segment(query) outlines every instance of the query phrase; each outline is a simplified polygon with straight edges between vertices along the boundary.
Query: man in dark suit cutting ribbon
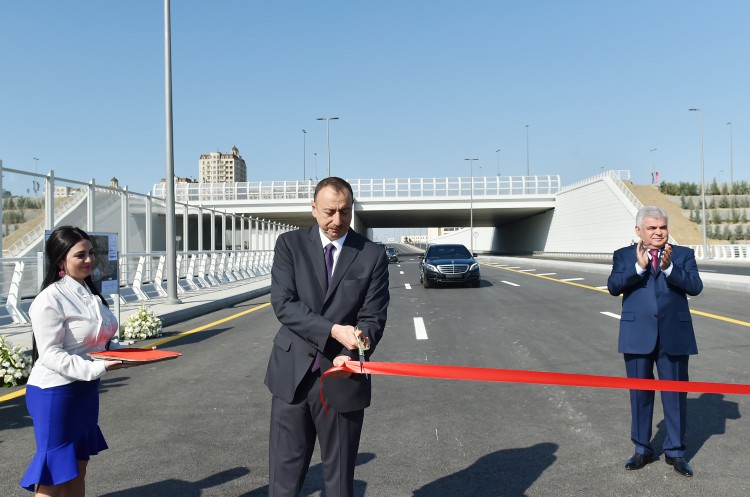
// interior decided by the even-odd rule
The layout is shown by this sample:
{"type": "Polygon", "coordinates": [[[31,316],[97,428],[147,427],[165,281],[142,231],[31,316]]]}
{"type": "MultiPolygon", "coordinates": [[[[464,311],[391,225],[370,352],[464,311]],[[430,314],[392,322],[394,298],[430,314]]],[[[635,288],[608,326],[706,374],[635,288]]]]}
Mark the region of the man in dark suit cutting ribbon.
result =
{"type": "Polygon", "coordinates": [[[317,435],[320,445],[326,497],[352,497],[354,469],[364,417],[364,409],[369,406],[371,397],[371,379],[359,374],[339,379],[320,379],[323,371],[358,357],[358,341],[369,347],[368,356],[374,351],[383,334],[389,300],[388,259],[381,247],[350,229],[353,213],[353,192],[348,182],[334,176],[318,182],[311,210],[317,225],[282,234],[276,242],[272,273],[271,302],[281,326],[274,340],[266,375],[265,382],[272,394],[269,452],[269,497],[297,497],[308,470],[317,435]]]}
{"type": "MultiPolygon", "coordinates": [[[[640,209],[636,217],[636,233],[639,238],[638,243],[618,250],[614,253],[612,271],[608,280],[608,290],[614,296],[623,295],[619,339],[619,352],[624,353],[627,377],[654,379],[653,369],[656,364],[659,379],[688,381],[688,358],[698,352],[687,297],[698,295],[703,289],[693,250],[685,247],[673,246],[668,243],[668,214],[660,207],[651,206],[640,209]]],[[[688,395],[684,392],[661,392],[667,434],[663,446],[666,463],[685,476],[693,476],[693,470],[685,459],[686,407],[688,395]]],[[[626,470],[638,470],[657,459],[651,446],[652,420],[655,395],[653,391],[631,390],[631,438],[635,446],[635,453],[626,463],[626,470]]]]}

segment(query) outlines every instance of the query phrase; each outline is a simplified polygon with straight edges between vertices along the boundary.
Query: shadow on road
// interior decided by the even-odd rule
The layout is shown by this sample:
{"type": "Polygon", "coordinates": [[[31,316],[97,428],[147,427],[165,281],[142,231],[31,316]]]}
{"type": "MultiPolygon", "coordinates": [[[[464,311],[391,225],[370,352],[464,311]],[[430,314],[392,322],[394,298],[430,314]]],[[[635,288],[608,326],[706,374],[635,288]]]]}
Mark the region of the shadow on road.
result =
{"type": "Polygon", "coordinates": [[[526,448],[501,450],[479,458],[474,464],[460,471],[427,484],[414,492],[412,497],[523,497],[526,491],[539,477],[542,473],[556,461],[555,453],[559,445],[552,443],[542,443],[526,448]]]}
{"type": "MultiPolygon", "coordinates": [[[[235,329],[234,327],[226,327],[222,328],[212,328],[180,337],[157,347],[160,349],[168,349],[171,347],[192,344],[200,343],[221,333],[235,329]]],[[[163,338],[168,338],[178,334],[183,331],[174,331],[176,332],[164,333],[163,338]]]]}
{"type": "MultiPolygon", "coordinates": [[[[317,464],[310,467],[300,493],[300,497],[307,497],[318,492],[323,492],[324,488],[323,473],[321,464],[317,464]]],[[[354,497],[364,497],[367,486],[366,482],[354,479],[354,497]]],[[[239,497],[268,497],[268,484],[243,495],[239,497]]],[[[368,463],[376,457],[373,453],[359,453],[357,457],[356,465],[359,466],[368,463]]]]}
{"type": "MultiPolygon", "coordinates": [[[[741,419],[738,403],[724,400],[724,395],[704,393],[699,398],[687,398],[687,419],[686,452],[685,457],[688,461],[693,458],[707,441],[714,435],[720,435],[726,433],[726,420],[741,419]]],[[[666,428],[664,419],[657,424],[657,432],[653,440],[652,445],[656,451],[661,451],[666,434],[666,428]]]]}
{"type": "Polygon", "coordinates": [[[13,399],[0,404],[0,430],[27,428],[33,425],[27,409],[25,395],[13,399]]]}
{"type": "Polygon", "coordinates": [[[166,496],[193,497],[200,497],[203,490],[209,488],[217,486],[239,478],[249,473],[248,469],[244,467],[238,467],[223,471],[194,482],[190,482],[176,479],[170,479],[155,483],[148,484],[124,490],[104,494],[100,497],[162,497],[166,496]]]}

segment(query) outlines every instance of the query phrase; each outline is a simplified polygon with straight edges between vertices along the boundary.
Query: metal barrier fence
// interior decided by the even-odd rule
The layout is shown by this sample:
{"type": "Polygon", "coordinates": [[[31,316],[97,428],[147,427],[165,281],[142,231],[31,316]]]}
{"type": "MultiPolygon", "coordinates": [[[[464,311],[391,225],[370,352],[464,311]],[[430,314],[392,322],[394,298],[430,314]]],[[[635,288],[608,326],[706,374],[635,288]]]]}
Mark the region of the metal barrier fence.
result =
{"type": "MultiPolygon", "coordinates": [[[[502,196],[551,195],[560,191],[560,178],[557,174],[543,176],[511,176],[434,178],[351,179],[347,181],[351,184],[355,198],[410,198],[470,196],[473,182],[473,196],[502,196]]],[[[312,199],[317,181],[282,181],[227,183],[176,183],[175,188],[175,199],[180,202],[249,201],[312,199]]],[[[165,198],[165,184],[158,184],[153,186],[151,194],[154,198],[165,198]]]]}
{"type": "MultiPolygon", "coordinates": [[[[224,251],[185,251],[177,254],[178,292],[181,294],[270,274],[273,258],[273,250],[226,250],[224,251]]],[[[0,258],[0,268],[2,275],[5,315],[0,310],[0,327],[4,322],[21,324],[28,322],[28,316],[22,306],[22,300],[32,298],[37,294],[42,282],[44,266],[41,252],[33,256],[18,258],[0,258]]],[[[145,301],[168,295],[163,286],[166,280],[165,267],[166,254],[162,252],[122,254],[119,258],[119,284],[122,304],[126,302],[125,295],[131,295],[134,300],[145,301]]]]}

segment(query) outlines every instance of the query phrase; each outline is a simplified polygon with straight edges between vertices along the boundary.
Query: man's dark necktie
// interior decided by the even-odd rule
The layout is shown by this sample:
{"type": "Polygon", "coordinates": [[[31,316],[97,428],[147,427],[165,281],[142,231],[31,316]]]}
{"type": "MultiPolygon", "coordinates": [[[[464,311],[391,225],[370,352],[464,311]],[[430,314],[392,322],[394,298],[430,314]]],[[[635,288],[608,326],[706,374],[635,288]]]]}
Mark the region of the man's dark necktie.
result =
{"type": "Polygon", "coordinates": [[[332,276],[333,268],[334,253],[336,249],[335,244],[329,243],[324,249],[324,253],[327,272],[327,283],[330,284],[332,276]]]}
{"type": "MultiPolygon", "coordinates": [[[[333,269],[333,255],[336,248],[334,244],[330,243],[324,247],[324,256],[326,265],[327,275],[327,281],[328,285],[330,285],[333,269]]],[[[316,352],[314,361],[310,371],[314,372],[320,369],[320,353],[316,352]]]]}
{"type": "Polygon", "coordinates": [[[656,274],[658,270],[658,249],[650,249],[651,259],[651,263],[653,270],[654,274],[656,274]]]}

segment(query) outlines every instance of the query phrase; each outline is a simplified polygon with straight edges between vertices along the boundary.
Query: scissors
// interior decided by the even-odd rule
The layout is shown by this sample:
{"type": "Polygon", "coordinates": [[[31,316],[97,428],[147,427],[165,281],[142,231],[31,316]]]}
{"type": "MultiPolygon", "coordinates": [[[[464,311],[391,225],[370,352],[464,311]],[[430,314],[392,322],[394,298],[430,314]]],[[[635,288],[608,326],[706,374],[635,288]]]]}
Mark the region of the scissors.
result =
{"type": "MultiPolygon", "coordinates": [[[[359,356],[359,360],[361,371],[364,372],[365,355],[365,351],[370,349],[369,343],[365,343],[362,339],[361,334],[356,334],[358,345],[359,356]]],[[[356,325],[355,327],[355,333],[360,330],[356,325]]],[[[370,377],[366,374],[365,374],[366,378],[370,377]]]]}

